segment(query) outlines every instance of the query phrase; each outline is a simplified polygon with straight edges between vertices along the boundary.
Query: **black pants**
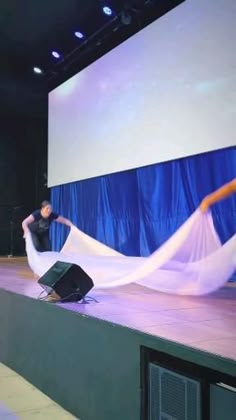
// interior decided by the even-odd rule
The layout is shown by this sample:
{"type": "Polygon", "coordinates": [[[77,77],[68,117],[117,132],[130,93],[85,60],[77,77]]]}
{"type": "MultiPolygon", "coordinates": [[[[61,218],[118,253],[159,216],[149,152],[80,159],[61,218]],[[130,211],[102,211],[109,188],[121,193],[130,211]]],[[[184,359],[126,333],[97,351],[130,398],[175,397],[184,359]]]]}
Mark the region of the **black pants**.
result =
{"type": "Polygon", "coordinates": [[[32,238],[32,239],[34,246],[38,252],[42,252],[51,251],[51,245],[49,237],[49,233],[47,232],[40,234],[35,233],[31,232],[32,238]]]}

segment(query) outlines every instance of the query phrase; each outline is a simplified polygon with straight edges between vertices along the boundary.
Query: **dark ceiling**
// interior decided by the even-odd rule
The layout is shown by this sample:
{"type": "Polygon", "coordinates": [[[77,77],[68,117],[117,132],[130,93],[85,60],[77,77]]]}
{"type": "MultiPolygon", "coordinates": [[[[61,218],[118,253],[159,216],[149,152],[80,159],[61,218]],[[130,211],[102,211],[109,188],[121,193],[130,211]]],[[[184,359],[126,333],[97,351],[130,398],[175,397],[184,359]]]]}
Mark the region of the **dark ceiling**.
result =
{"type": "Polygon", "coordinates": [[[20,65],[28,64],[31,68],[35,62],[41,62],[49,52],[51,47],[56,48],[67,32],[72,32],[74,27],[89,16],[94,4],[93,0],[80,1],[78,0],[49,0],[51,1],[43,0],[39,1],[31,0],[1,0],[0,5],[0,42],[1,54],[4,54],[4,60],[6,64],[17,62],[20,65]]]}
{"type": "Polygon", "coordinates": [[[146,25],[184,1],[182,0],[114,0],[109,1],[97,0],[0,0],[0,53],[1,57],[0,76],[0,104],[5,110],[12,105],[12,101],[16,103],[20,100],[25,104],[29,96],[28,104],[39,102],[46,95],[48,91],[62,82],[146,25]],[[60,51],[63,55],[64,59],[56,63],[50,53],[53,49],[60,51]],[[106,16],[101,12],[104,5],[110,6],[114,12],[113,16],[106,16]],[[76,39],[73,34],[76,29],[82,32],[87,36],[83,41],[76,39]],[[35,75],[32,70],[35,65],[44,69],[44,74],[40,76],[35,75]],[[128,15],[132,19],[129,25],[123,17],[128,15]]]}

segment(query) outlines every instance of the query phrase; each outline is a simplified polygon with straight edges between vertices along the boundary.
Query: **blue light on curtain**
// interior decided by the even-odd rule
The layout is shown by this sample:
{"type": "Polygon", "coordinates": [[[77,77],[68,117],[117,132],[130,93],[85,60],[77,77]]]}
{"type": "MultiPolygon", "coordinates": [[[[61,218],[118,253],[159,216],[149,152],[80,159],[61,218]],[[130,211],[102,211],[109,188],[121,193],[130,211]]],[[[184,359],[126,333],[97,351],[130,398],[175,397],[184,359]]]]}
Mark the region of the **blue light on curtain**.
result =
{"type": "MultiPolygon", "coordinates": [[[[236,176],[236,147],[222,150],[137,169],[54,187],[51,191],[51,198],[54,209],[61,214],[73,221],[82,231],[127,255],[138,255],[147,256],[162,244],[189,216],[198,206],[203,197],[230,180],[236,176]]],[[[215,226],[224,243],[236,230],[236,197],[235,196],[215,205],[212,209],[215,226]]],[[[52,241],[54,249],[59,250],[64,243],[68,229],[54,222],[52,229],[52,241]]]]}

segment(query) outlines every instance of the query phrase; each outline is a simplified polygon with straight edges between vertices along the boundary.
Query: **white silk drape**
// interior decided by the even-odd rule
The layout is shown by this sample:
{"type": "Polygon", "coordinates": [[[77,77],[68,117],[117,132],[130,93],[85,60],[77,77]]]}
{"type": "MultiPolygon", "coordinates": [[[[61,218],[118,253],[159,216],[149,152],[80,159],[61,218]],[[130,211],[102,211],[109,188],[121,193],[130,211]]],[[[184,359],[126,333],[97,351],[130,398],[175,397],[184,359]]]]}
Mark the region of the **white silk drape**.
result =
{"type": "Polygon", "coordinates": [[[236,234],[222,246],[214,227],[211,213],[203,214],[197,209],[192,215],[177,231],[172,237],[149,257],[127,257],[90,237],[75,227],[72,228],[63,248],[60,252],[50,252],[40,253],[35,250],[30,234],[26,235],[26,248],[29,265],[34,273],[41,277],[57,261],[71,262],[81,266],[90,276],[93,280],[96,288],[107,288],[125,285],[134,282],[161,292],[184,295],[203,295],[214,291],[222,286],[230,277],[234,273],[236,264],[235,258],[236,254],[236,234]]]}

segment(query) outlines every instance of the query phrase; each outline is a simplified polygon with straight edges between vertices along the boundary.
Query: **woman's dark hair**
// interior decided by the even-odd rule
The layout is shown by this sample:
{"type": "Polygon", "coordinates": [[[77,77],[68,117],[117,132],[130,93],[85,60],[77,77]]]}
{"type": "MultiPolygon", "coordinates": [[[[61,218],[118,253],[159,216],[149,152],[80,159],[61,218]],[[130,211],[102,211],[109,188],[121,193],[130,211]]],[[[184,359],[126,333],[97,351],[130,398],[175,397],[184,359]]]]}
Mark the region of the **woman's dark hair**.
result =
{"type": "Polygon", "coordinates": [[[45,200],[41,203],[41,209],[47,206],[51,206],[51,203],[49,201],[45,200]]]}

